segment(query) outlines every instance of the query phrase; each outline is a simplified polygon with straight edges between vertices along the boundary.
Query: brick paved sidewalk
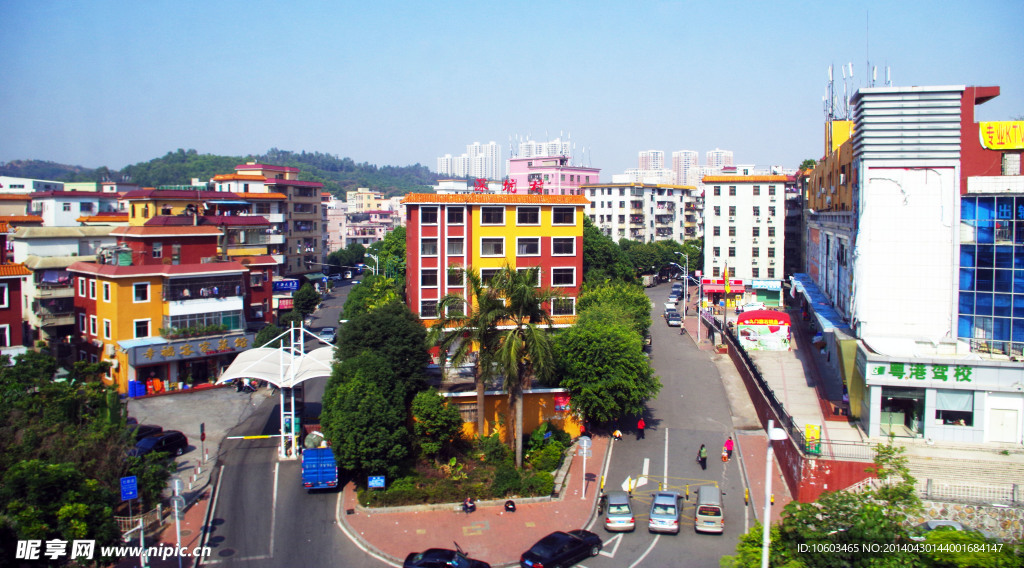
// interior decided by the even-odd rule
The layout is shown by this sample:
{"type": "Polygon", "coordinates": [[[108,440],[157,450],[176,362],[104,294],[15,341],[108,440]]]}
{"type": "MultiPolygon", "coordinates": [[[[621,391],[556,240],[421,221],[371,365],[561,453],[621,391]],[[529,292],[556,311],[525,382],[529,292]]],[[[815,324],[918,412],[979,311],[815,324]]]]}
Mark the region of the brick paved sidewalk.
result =
{"type": "MultiPolygon", "coordinates": [[[[200,540],[202,536],[202,529],[209,504],[210,492],[207,488],[191,506],[186,509],[180,528],[181,541],[180,546],[191,554],[194,549],[200,546],[200,540]]],[[[169,517],[164,525],[154,536],[148,533],[145,542],[146,548],[163,545],[172,548],[177,544],[175,524],[173,517],[169,517]]],[[[164,560],[159,557],[148,559],[147,565],[151,568],[178,568],[178,556],[170,556],[164,560]]],[[[113,565],[117,568],[127,568],[140,566],[140,560],[137,556],[124,559],[113,565]]],[[[182,557],[181,562],[182,568],[191,568],[197,565],[193,557],[182,557]]],[[[124,543],[124,546],[139,546],[138,534],[134,534],[131,543],[124,543]]],[[[208,557],[203,560],[212,559],[208,557]]]]}
{"type": "Polygon", "coordinates": [[[609,441],[608,437],[596,437],[593,443],[592,456],[586,459],[586,496],[582,494],[581,472],[584,458],[574,454],[562,497],[548,502],[518,504],[516,513],[505,513],[502,501],[480,501],[475,513],[456,512],[458,503],[439,510],[430,510],[430,506],[398,512],[375,512],[357,507],[354,489],[351,483],[344,488],[344,510],[353,514],[342,514],[343,529],[383,556],[400,564],[408,553],[433,548],[453,548],[456,541],[472,558],[483,560],[495,566],[518,562],[520,555],[538,540],[553,531],[583,528],[588,522],[593,511],[609,441]]]}

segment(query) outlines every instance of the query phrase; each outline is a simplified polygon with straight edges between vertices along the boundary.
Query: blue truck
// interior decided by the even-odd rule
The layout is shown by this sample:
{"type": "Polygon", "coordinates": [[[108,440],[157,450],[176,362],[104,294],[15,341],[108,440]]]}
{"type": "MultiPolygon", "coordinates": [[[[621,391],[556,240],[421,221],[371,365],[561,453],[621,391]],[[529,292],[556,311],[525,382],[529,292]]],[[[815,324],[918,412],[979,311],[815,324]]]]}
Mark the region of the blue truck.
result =
{"type": "Polygon", "coordinates": [[[302,454],[302,477],[303,487],[310,489],[336,488],[338,484],[338,471],[336,462],[331,448],[326,448],[305,449],[302,454]]]}

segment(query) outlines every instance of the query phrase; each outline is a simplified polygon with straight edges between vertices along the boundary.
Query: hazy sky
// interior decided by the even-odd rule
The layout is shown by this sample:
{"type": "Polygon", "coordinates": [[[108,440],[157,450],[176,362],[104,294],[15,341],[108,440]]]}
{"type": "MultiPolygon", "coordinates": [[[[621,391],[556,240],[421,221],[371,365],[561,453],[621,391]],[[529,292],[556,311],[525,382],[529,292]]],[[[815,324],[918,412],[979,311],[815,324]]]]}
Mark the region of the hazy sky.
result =
{"type": "MultiPolygon", "coordinates": [[[[1024,115],[1024,1],[734,2],[528,2],[246,1],[92,1],[0,0],[0,161],[39,159],[85,166],[119,168],[183,148],[216,154],[262,153],[271,148],[323,152],[381,165],[424,164],[434,170],[437,155],[464,153],[466,143],[497,141],[507,158],[510,137],[552,138],[569,134],[588,165],[602,169],[602,181],[635,165],[640,150],[682,150],[733,149],[737,162],[795,167],[804,159],[822,156],[823,106],[829,64],[854,63],[850,92],[865,85],[867,60],[878,67],[878,86],[890,66],[893,85],[1000,85],[1002,96],[978,107],[978,120],[1006,120],[1024,115]]],[[[836,70],[837,90],[842,94],[842,76],[836,70]]]]}

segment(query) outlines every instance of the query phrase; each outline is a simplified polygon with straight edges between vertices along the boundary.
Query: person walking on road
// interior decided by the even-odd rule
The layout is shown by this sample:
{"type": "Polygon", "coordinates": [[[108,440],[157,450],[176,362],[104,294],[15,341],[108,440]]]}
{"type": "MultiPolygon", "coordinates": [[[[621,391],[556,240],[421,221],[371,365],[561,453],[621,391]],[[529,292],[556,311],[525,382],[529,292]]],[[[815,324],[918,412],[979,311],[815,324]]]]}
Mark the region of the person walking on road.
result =
{"type": "Polygon", "coordinates": [[[702,468],[702,470],[706,470],[707,460],[707,452],[706,448],[704,444],[702,444],[699,450],[697,460],[700,464],[702,468]]]}
{"type": "Polygon", "coordinates": [[[724,444],[724,448],[727,458],[727,460],[731,460],[732,455],[734,448],[734,441],[730,435],[724,444]]]}
{"type": "Polygon", "coordinates": [[[637,424],[638,431],[637,435],[637,439],[645,439],[645,422],[642,417],[640,417],[637,424]]]}

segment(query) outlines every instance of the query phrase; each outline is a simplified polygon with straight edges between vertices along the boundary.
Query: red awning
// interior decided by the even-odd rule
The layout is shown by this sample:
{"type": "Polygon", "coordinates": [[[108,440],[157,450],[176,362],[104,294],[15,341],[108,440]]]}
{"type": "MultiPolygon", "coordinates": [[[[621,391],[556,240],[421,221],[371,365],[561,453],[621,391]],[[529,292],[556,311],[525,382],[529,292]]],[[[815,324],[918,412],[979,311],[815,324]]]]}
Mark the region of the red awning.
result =
{"type": "MultiPolygon", "coordinates": [[[[713,284],[711,285],[704,285],[703,289],[705,293],[725,293],[724,285],[713,284]]],[[[741,286],[731,285],[729,293],[743,293],[745,287],[741,286]]]]}

